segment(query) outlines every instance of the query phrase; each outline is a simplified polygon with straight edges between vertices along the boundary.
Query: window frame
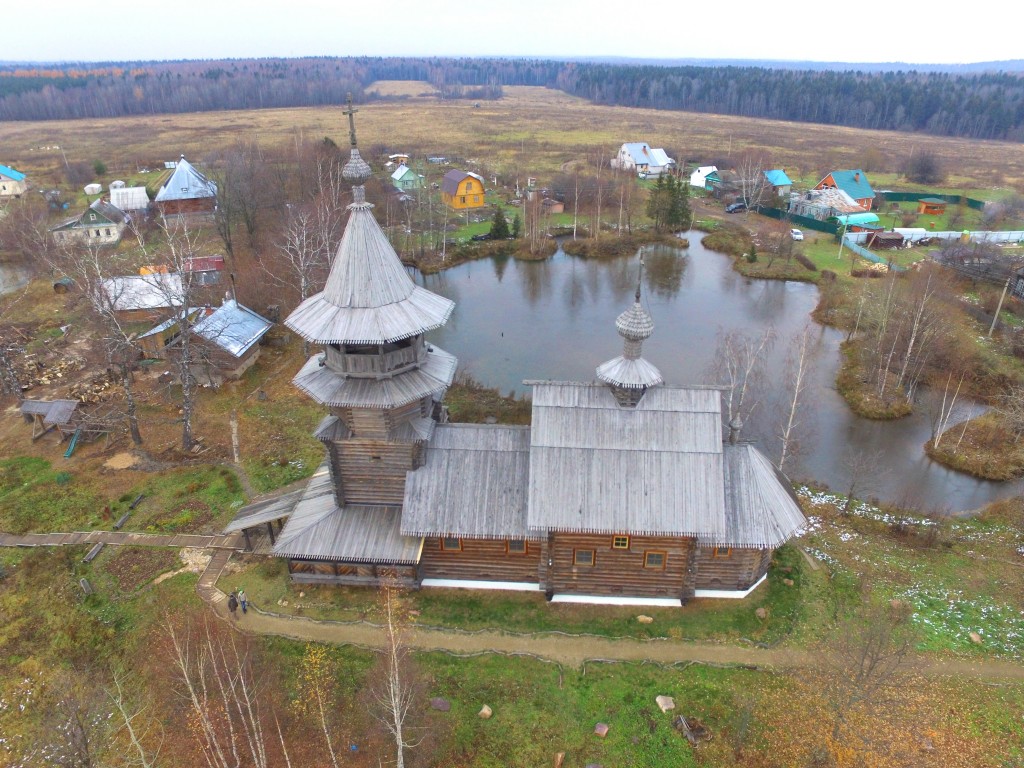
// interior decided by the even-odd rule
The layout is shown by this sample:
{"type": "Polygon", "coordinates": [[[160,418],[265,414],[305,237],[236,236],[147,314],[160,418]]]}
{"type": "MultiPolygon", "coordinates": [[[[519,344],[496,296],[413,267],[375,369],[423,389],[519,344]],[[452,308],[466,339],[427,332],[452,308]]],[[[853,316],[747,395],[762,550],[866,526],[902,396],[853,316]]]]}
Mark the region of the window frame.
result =
{"type": "Polygon", "coordinates": [[[573,567],[594,567],[596,564],[596,550],[592,549],[582,549],[573,548],[573,567]],[[580,562],[579,557],[581,553],[589,553],[590,562],[580,562]]]}
{"type": "Polygon", "coordinates": [[[627,534],[623,534],[619,535],[613,535],[611,547],[613,550],[624,551],[628,551],[631,547],[631,537],[627,534]],[[624,540],[624,545],[620,545],[620,541],[624,540]]]}
{"type": "Polygon", "coordinates": [[[667,552],[660,550],[648,550],[644,552],[643,568],[647,570],[659,570],[664,571],[667,566],[667,552]],[[652,565],[649,560],[650,556],[660,557],[661,561],[660,565],[652,565]]]}
{"type": "Polygon", "coordinates": [[[439,539],[440,545],[441,552],[459,552],[463,551],[463,541],[461,537],[442,537],[439,539]],[[448,546],[448,542],[457,542],[457,547],[448,546]]]}
{"type": "Polygon", "coordinates": [[[513,539],[511,540],[506,540],[505,543],[506,554],[516,556],[524,556],[529,554],[529,542],[525,539],[513,539]],[[512,550],[512,544],[522,544],[522,550],[512,550]]]}

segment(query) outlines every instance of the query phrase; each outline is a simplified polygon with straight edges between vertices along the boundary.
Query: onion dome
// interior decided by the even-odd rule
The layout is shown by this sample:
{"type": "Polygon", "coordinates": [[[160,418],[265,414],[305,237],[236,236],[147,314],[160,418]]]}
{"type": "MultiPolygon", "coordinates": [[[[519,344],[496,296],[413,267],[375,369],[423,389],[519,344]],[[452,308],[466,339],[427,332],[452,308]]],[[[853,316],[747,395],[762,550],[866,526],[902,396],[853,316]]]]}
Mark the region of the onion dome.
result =
{"type": "Polygon", "coordinates": [[[624,340],[623,355],[604,363],[597,368],[596,374],[599,379],[617,388],[644,390],[665,382],[658,368],[642,358],[642,343],[653,334],[654,322],[650,315],[641,305],[641,291],[639,281],[633,306],[618,316],[615,327],[624,340]]]}

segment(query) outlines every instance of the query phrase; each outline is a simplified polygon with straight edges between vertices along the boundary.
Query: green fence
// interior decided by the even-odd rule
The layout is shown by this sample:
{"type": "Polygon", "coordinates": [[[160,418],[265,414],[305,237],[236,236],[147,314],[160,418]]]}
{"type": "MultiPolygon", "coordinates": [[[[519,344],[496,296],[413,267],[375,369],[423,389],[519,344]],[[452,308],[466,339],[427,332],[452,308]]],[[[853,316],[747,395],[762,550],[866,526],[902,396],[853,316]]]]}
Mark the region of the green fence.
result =
{"type": "Polygon", "coordinates": [[[878,193],[888,202],[917,202],[925,198],[934,198],[941,199],[950,204],[963,204],[970,208],[977,210],[983,210],[986,201],[977,200],[961,195],[912,192],[901,192],[883,191],[878,193]]]}
{"type": "Polygon", "coordinates": [[[760,206],[755,206],[754,210],[761,215],[778,220],[785,220],[792,223],[796,227],[818,231],[834,235],[839,231],[840,227],[831,222],[824,222],[811,218],[803,216],[791,214],[785,210],[760,206]]]}

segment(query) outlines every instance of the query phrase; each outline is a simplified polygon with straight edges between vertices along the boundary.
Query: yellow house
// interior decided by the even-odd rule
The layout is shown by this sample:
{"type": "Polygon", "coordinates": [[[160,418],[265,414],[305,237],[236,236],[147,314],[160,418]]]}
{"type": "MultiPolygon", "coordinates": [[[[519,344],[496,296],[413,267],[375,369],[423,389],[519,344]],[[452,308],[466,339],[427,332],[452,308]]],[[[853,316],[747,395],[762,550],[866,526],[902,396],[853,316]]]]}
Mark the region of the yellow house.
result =
{"type": "Polygon", "coordinates": [[[441,188],[442,201],[451,208],[459,210],[483,207],[485,203],[485,197],[483,179],[478,175],[457,170],[452,170],[443,177],[441,188]]]}

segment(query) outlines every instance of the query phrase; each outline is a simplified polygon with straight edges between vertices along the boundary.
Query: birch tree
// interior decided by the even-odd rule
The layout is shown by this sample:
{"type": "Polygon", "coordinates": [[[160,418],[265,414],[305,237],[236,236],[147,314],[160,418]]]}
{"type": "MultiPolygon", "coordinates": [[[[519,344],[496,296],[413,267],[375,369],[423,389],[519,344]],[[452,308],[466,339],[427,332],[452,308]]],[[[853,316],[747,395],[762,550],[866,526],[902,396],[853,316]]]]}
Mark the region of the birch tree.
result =
{"type": "Polygon", "coordinates": [[[714,359],[709,370],[709,383],[723,385],[723,407],[726,425],[749,423],[764,394],[766,356],[775,341],[775,330],[769,327],[761,334],[753,336],[736,331],[719,333],[714,359]]]}
{"type": "Polygon", "coordinates": [[[295,710],[303,716],[315,719],[319,730],[323,736],[330,760],[333,768],[340,768],[332,736],[336,726],[334,719],[334,699],[336,684],[337,670],[323,646],[312,644],[307,644],[300,668],[298,683],[299,694],[294,703],[295,710]]]}
{"type": "MultiPolygon", "coordinates": [[[[263,681],[251,641],[223,626],[213,626],[205,616],[201,625],[186,621],[181,623],[167,616],[163,623],[163,631],[168,642],[170,661],[177,692],[189,712],[189,730],[197,743],[209,768],[239,768],[246,765],[255,768],[273,768],[279,764],[270,748],[275,741],[267,732],[268,708],[263,701],[263,681]]],[[[282,737],[283,755],[288,753],[282,737]]]]}
{"type": "Polygon", "coordinates": [[[373,699],[376,705],[374,715],[394,742],[396,768],[405,768],[406,751],[419,745],[421,740],[410,738],[409,716],[420,692],[416,675],[405,639],[409,621],[408,610],[403,601],[400,588],[392,583],[384,583],[379,592],[379,607],[385,639],[383,654],[378,664],[375,683],[372,689],[373,699]]]}
{"type": "Polygon", "coordinates": [[[787,460],[799,455],[800,444],[799,437],[801,425],[800,416],[805,407],[804,398],[810,364],[811,327],[806,325],[801,334],[793,339],[787,361],[786,370],[787,399],[778,435],[780,442],[780,456],[777,469],[783,470],[787,460]]]}

